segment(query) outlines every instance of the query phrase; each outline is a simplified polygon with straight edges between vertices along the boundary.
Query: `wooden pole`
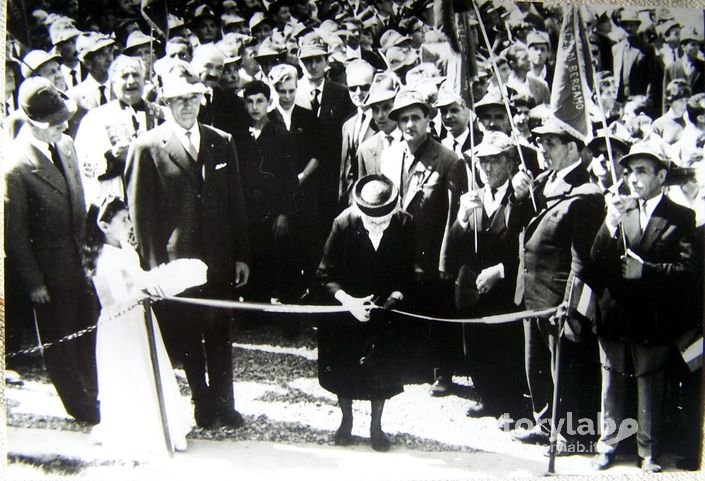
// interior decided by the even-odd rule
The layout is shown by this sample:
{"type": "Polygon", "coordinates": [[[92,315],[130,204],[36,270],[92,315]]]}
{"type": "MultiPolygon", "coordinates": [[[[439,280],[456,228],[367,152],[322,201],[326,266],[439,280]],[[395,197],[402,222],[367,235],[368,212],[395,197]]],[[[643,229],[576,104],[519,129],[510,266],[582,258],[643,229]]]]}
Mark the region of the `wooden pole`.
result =
{"type": "Polygon", "coordinates": [[[152,369],[158,401],[160,416],[166,449],[171,458],[174,452],[174,448],[171,437],[169,428],[164,395],[161,379],[154,327],[150,299],[145,299],[141,301],[145,315],[146,330],[148,339],[152,369]]]}
{"type": "MultiPolygon", "coordinates": [[[[528,171],[521,147],[516,132],[517,130],[513,118],[505,87],[500,75],[493,47],[490,43],[488,35],[478,7],[475,1],[473,0],[472,4],[475,10],[477,18],[484,41],[488,51],[492,67],[498,83],[501,97],[505,107],[510,125],[510,132],[512,140],[516,145],[520,160],[522,166],[527,173],[528,171]]],[[[530,199],[535,212],[538,212],[537,206],[532,185],[529,190],[530,199]]]]}

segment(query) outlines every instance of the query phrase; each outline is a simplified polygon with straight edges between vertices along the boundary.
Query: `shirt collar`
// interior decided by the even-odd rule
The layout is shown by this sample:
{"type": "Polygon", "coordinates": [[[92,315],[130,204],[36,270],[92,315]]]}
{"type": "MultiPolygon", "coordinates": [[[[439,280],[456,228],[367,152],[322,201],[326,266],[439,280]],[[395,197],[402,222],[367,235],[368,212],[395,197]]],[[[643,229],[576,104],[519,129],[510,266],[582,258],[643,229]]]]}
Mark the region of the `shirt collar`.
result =
{"type": "Polygon", "coordinates": [[[198,149],[200,144],[200,130],[198,127],[198,122],[195,122],[193,126],[189,129],[185,129],[179,125],[172,119],[168,121],[170,124],[174,133],[181,143],[185,146],[188,140],[189,140],[186,135],[186,132],[191,132],[190,141],[195,148],[198,149]]]}
{"type": "Polygon", "coordinates": [[[648,219],[650,219],[653,213],[657,206],[660,202],[663,196],[662,192],[654,197],[643,202],[643,209],[648,219]]]}
{"type": "Polygon", "coordinates": [[[563,179],[571,172],[581,164],[581,160],[580,159],[575,162],[565,167],[559,171],[556,172],[556,176],[554,180],[563,179]]]}
{"type": "Polygon", "coordinates": [[[49,159],[51,160],[51,156],[50,147],[49,143],[36,138],[32,133],[28,126],[27,128],[22,128],[18,134],[18,139],[22,139],[26,141],[36,148],[49,159]]]}

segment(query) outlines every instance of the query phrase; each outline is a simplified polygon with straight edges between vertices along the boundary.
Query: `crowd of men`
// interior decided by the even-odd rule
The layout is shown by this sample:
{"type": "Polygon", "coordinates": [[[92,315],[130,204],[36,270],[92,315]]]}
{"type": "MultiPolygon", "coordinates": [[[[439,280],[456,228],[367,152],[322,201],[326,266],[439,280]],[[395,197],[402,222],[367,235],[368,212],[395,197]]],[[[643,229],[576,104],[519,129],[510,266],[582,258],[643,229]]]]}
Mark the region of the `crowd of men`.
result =
{"type": "MultiPolygon", "coordinates": [[[[661,420],[684,417],[688,461],[697,453],[700,420],[698,376],[687,369],[676,347],[697,337],[702,315],[702,227],[705,222],[705,76],[702,35],[664,9],[611,8],[586,12],[595,79],[591,142],[585,143],[551,115],[551,91],[562,12],[559,6],[528,2],[506,3],[480,2],[469,26],[477,41],[477,70],[466,93],[461,57],[451,48],[452,39],[434,24],[432,0],[310,0],[169,2],[168,37],[159,36],[139,13],[139,2],[61,2],[39,0],[26,3],[27,36],[9,38],[5,74],[5,154],[11,161],[5,175],[8,352],[34,306],[41,341],[54,340],[90,324],[80,276],[81,211],[108,194],[127,198],[143,263],[149,268],[178,257],[202,257],[209,266],[209,285],[193,295],[277,303],[310,301],[322,248],[334,218],[351,204],[352,185],[367,174],[385,174],[399,189],[400,207],[413,215],[415,226],[415,283],[405,302],[408,310],[437,317],[474,317],[562,305],[559,314],[499,325],[430,324],[414,328],[429,360],[413,378],[433,380],[432,396],[453,393],[453,373],[469,373],[479,400],[468,407],[468,416],[534,417],[535,428],[511,432],[517,441],[547,444],[556,376],[561,376],[559,417],[592,418],[600,411],[602,426],[619,425],[631,412],[624,395],[632,381],[637,385],[638,423],[637,448],[644,471],[660,471],[661,420]],[[596,315],[586,316],[571,308],[581,283],[589,284],[597,298],[596,315]],[[569,320],[558,373],[553,368],[564,313],[569,320]],[[45,78],[46,84],[22,85],[31,77],[45,78]]],[[[199,426],[243,424],[233,404],[227,315],[218,312],[170,306],[157,313],[161,319],[200,318],[199,324],[173,321],[163,329],[168,348],[186,368],[199,426]]],[[[45,363],[69,414],[95,423],[95,384],[86,373],[86,354],[71,348],[52,360],[55,347],[45,350],[45,363]]],[[[601,470],[613,464],[619,431],[602,429],[593,466],[601,470]]],[[[562,431],[558,451],[568,455],[582,437],[562,431]]]]}

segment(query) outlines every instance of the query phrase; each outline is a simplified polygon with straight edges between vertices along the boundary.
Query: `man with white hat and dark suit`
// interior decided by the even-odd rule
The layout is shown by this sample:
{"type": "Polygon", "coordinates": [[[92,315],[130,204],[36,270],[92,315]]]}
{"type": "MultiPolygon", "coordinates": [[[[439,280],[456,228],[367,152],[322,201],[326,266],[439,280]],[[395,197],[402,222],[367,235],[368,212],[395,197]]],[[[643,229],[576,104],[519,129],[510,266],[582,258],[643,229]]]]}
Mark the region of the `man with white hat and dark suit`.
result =
{"type": "Polygon", "coordinates": [[[629,378],[634,377],[637,385],[637,449],[644,472],[659,472],[662,468],[657,462],[667,360],[673,348],[673,341],[687,329],[688,310],[692,308],[692,298],[687,294],[696,277],[696,262],[694,252],[695,216],[692,210],[675,203],[662,193],[670,165],[662,153],[644,142],[633,145],[628,155],[620,160],[634,196],[614,195],[608,202],[607,215],[594,241],[591,256],[600,274],[599,314],[596,325],[602,366],[602,428],[596,456],[591,463],[595,469],[605,469],[613,463],[625,416],[625,394],[629,378]]]}
{"type": "MultiPolygon", "coordinates": [[[[208,282],[203,286],[186,291],[185,296],[221,299],[233,299],[234,289],[247,283],[249,275],[249,247],[247,221],[237,155],[234,142],[229,134],[196,121],[206,87],[184,61],[174,65],[163,78],[162,96],[171,113],[166,122],[140,136],[133,142],[127,155],[125,177],[128,204],[144,267],[150,269],[179,258],[199,258],[208,265],[208,282]]],[[[234,408],[232,357],[229,327],[229,313],[223,310],[173,303],[162,303],[155,306],[167,349],[172,358],[182,363],[190,386],[195,409],[195,419],[198,427],[211,428],[217,423],[236,428],[244,424],[242,417],[234,408]]]]}
{"type": "MultiPolygon", "coordinates": [[[[583,142],[571,135],[557,119],[550,117],[544,125],[532,130],[538,137],[551,168],[535,178],[522,169],[511,179],[514,192],[510,199],[508,224],[524,228],[519,241],[519,267],[514,301],[518,306],[522,304],[528,309],[543,309],[560,305],[569,299],[573,281],[576,277],[589,284],[594,273],[590,263],[590,247],[604,215],[604,199],[600,188],[590,182],[589,174],[581,158],[583,142]]],[[[552,410],[552,399],[554,386],[553,367],[555,359],[557,336],[555,319],[529,318],[524,321],[525,365],[536,424],[532,430],[516,430],[512,432],[514,439],[523,442],[547,444],[552,410]]],[[[590,415],[591,388],[597,389],[597,373],[593,361],[594,339],[579,343],[563,342],[562,371],[579,369],[581,376],[562,375],[561,390],[563,394],[558,418],[564,418],[564,413],[570,411],[577,417],[590,415]]],[[[571,449],[570,445],[560,442],[559,452],[571,449]]]]}

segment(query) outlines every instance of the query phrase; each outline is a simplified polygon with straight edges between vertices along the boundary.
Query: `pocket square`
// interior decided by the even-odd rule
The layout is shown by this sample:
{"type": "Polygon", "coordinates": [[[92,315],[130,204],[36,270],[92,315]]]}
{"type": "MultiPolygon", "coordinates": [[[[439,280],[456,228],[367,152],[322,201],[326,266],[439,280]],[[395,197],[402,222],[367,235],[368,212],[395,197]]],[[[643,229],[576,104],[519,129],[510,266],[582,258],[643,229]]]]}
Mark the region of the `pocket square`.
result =
{"type": "Polygon", "coordinates": [[[220,163],[215,166],[215,170],[218,170],[223,168],[227,166],[227,163],[220,163]]]}

